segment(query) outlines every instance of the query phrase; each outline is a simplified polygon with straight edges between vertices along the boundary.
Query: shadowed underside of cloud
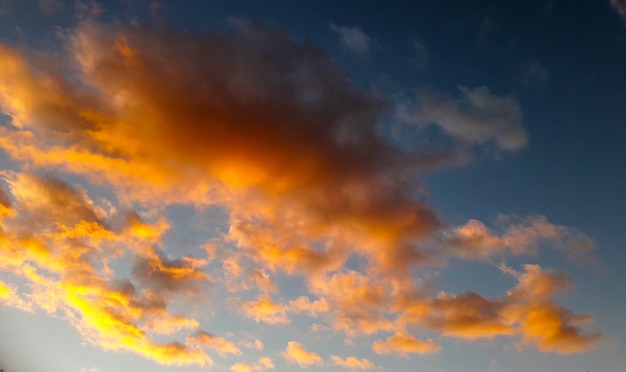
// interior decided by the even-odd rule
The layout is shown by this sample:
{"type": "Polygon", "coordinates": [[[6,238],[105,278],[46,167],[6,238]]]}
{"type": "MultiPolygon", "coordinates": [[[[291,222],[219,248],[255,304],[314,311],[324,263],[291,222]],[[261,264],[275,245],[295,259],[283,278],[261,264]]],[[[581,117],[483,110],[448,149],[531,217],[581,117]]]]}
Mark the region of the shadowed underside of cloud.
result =
{"type": "MultiPolygon", "coordinates": [[[[508,270],[520,283],[501,298],[487,299],[473,293],[435,295],[409,273],[417,266],[438,265],[450,256],[469,260],[510,255],[532,255],[542,245],[552,245],[569,254],[574,251],[570,230],[538,216],[507,224],[499,235],[477,220],[460,227],[446,227],[417,192],[416,174],[423,169],[422,157],[395,147],[379,133],[378,122],[386,104],[352,85],[321,49],[309,43],[298,44],[281,30],[238,20],[234,30],[193,34],[115,23],[85,22],[65,33],[67,56],[57,57],[0,46],[0,108],[13,119],[11,125],[0,127],[0,147],[24,169],[2,173],[10,192],[0,192],[0,249],[4,258],[0,268],[28,281],[33,291],[24,293],[7,283],[0,283],[0,302],[13,306],[64,314],[89,341],[106,349],[131,351],[167,365],[213,364],[209,351],[230,357],[241,354],[235,343],[200,329],[197,319],[171,311],[175,304],[207,300],[218,282],[229,292],[259,292],[238,302],[238,314],[255,322],[288,327],[292,314],[311,317],[352,340],[385,332],[391,335],[373,343],[378,354],[422,354],[441,350],[435,340],[420,340],[408,330],[417,325],[450,337],[476,339],[510,335],[543,351],[562,353],[585,351],[593,347],[600,336],[578,325],[590,318],[577,316],[552,301],[551,294],[570,283],[565,277],[528,264],[521,273],[508,270]],[[211,259],[203,249],[199,257],[168,255],[162,239],[171,224],[157,212],[171,204],[190,204],[200,208],[217,205],[227,210],[228,229],[220,238],[221,278],[207,274],[211,259]],[[87,191],[56,178],[36,176],[38,170],[73,174],[113,190],[116,206],[107,210],[90,198],[87,191]],[[309,294],[286,301],[279,299],[272,274],[303,276],[309,294]],[[111,262],[132,257],[131,278],[118,278],[111,262]],[[360,266],[347,268],[346,260],[357,256],[360,266]],[[170,342],[157,342],[154,335],[170,336],[170,342]],[[154,213],[118,212],[135,209],[154,213]]],[[[498,96],[484,88],[462,88],[458,101],[427,94],[405,110],[403,120],[420,125],[437,123],[453,136],[471,144],[494,140],[502,150],[516,150],[527,144],[518,103],[513,98],[498,96]]],[[[292,340],[282,354],[286,361],[300,367],[325,364],[321,356],[292,340]]],[[[233,372],[258,371],[273,368],[272,359],[262,358],[255,362],[239,362],[230,367],[233,372]]],[[[331,357],[330,363],[352,369],[371,369],[374,364],[365,359],[331,357]]]]}

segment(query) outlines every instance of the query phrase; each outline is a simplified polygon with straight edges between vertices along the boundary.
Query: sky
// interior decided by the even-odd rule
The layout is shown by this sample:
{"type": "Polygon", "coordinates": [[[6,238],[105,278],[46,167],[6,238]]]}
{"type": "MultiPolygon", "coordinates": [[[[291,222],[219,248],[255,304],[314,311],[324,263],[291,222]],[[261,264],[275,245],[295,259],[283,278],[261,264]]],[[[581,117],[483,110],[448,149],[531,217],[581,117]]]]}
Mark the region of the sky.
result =
{"type": "Polygon", "coordinates": [[[625,275],[626,187],[626,0],[428,1],[294,1],[0,0],[0,368],[7,372],[217,371],[222,372],[298,371],[435,371],[440,372],[621,371],[626,361],[625,275]]]}

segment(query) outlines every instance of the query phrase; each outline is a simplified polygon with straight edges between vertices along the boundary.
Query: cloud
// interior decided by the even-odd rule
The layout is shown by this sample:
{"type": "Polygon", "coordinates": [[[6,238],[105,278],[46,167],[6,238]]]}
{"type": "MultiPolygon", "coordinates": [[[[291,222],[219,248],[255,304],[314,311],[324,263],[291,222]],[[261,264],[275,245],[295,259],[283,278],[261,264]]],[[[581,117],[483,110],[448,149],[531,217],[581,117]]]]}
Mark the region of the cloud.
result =
{"type": "Polygon", "coordinates": [[[595,245],[593,239],[586,235],[565,226],[550,223],[545,216],[537,215],[523,217],[500,215],[495,224],[504,231],[497,232],[490,229],[478,220],[470,220],[464,225],[443,230],[440,237],[440,241],[447,250],[447,254],[471,259],[502,256],[536,255],[541,247],[548,246],[565,253],[567,258],[577,262],[597,264],[597,259],[590,255],[595,245]]]}
{"type": "Polygon", "coordinates": [[[500,298],[487,299],[475,293],[470,292],[454,295],[442,293],[435,299],[414,298],[403,304],[405,311],[400,321],[405,324],[417,324],[438,332],[445,336],[470,340],[489,339],[500,336],[517,335],[521,336],[521,343],[533,345],[540,351],[564,354],[583,352],[595,348],[602,337],[597,331],[587,331],[579,324],[591,322],[591,317],[587,315],[577,315],[557,304],[552,299],[552,295],[571,286],[571,278],[563,273],[557,273],[542,269],[539,265],[523,265],[524,272],[519,272],[503,266],[504,272],[511,274],[519,281],[517,285],[500,298]]]}
{"type": "Polygon", "coordinates": [[[335,355],[331,355],[330,357],[333,364],[342,367],[353,370],[362,370],[375,369],[376,365],[367,359],[363,358],[359,359],[353,356],[350,356],[344,359],[335,355]]]}
{"type": "Polygon", "coordinates": [[[422,354],[435,353],[441,349],[440,345],[429,339],[425,341],[417,339],[415,337],[404,331],[400,331],[383,341],[376,341],[371,348],[378,354],[386,354],[395,353],[400,355],[404,355],[412,353],[422,354]]]}
{"type": "Polygon", "coordinates": [[[262,322],[270,324],[287,324],[291,322],[286,313],[287,311],[287,306],[277,303],[269,295],[264,295],[259,297],[256,301],[243,300],[241,303],[241,310],[244,315],[258,323],[262,322]]]}
{"type": "Polygon", "coordinates": [[[239,342],[239,345],[249,348],[253,348],[257,350],[261,350],[264,348],[264,344],[258,339],[247,339],[249,340],[244,340],[239,342]]]}
{"type": "Polygon", "coordinates": [[[517,150],[525,146],[529,140],[522,123],[523,116],[519,102],[514,97],[493,95],[488,87],[483,86],[472,89],[460,85],[459,89],[460,97],[456,99],[451,99],[434,92],[423,91],[419,94],[414,102],[401,102],[396,109],[396,114],[400,121],[425,127],[432,124],[436,124],[453,137],[472,143],[482,143],[493,140],[500,149],[507,151],[517,150]]]}
{"type": "Polygon", "coordinates": [[[385,291],[390,280],[381,278],[370,278],[360,273],[352,271],[334,273],[331,277],[316,277],[311,279],[309,284],[313,293],[321,297],[321,299],[329,303],[333,311],[329,314],[333,328],[341,331],[350,336],[355,336],[361,334],[372,334],[382,331],[388,331],[394,328],[393,322],[385,316],[386,305],[390,300],[385,291]]]}
{"type": "Polygon", "coordinates": [[[303,368],[314,365],[323,365],[323,360],[317,353],[306,351],[303,345],[295,341],[289,341],[287,347],[282,354],[289,364],[296,364],[303,368]]]}
{"type": "Polygon", "coordinates": [[[343,46],[347,49],[358,54],[369,54],[372,44],[372,39],[360,29],[356,27],[340,26],[331,23],[330,26],[332,31],[338,35],[343,46]]]}
{"type": "MultiPolygon", "coordinates": [[[[10,190],[0,193],[0,268],[27,285],[2,287],[4,302],[16,295],[35,310],[67,318],[88,342],[107,350],[129,351],[166,365],[212,365],[209,349],[225,355],[240,355],[236,344],[203,330],[194,316],[176,313],[188,302],[207,301],[219,283],[231,292],[243,292],[235,313],[259,323],[287,325],[292,313],[307,313],[329,330],[349,338],[386,332],[373,346],[377,353],[401,355],[439,351],[436,341],[418,339],[403,330],[415,325],[442,335],[470,340],[507,335],[546,352],[564,353],[593,349],[601,335],[582,328],[589,317],[576,315],[555,303],[550,294],[567,286],[564,277],[527,265],[521,273],[506,269],[520,283],[500,298],[485,298],[473,292],[434,295],[429,285],[411,276],[412,268],[434,266],[449,258],[480,259],[491,256],[532,254],[544,243],[556,244],[560,252],[588,252],[592,240],[577,240],[575,232],[539,217],[505,220],[494,229],[474,220],[463,226],[445,226],[423,199],[416,177],[450,154],[416,153],[394,147],[379,127],[386,103],[351,84],[339,67],[313,43],[298,43],[281,30],[246,21],[235,21],[233,29],[192,33],[124,24],[87,21],[63,32],[67,55],[49,55],[0,46],[0,107],[12,120],[0,129],[0,147],[21,170],[2,173],[10,190]],[[177,227],[169,223],[163,208],[180,204],[202,209],[217,208],[224,212],[223,230],[194,256],[167,247],[164,241],[177,227]],[[274,279],[300,278],[309,292],[286,298],[274,279]],[[78,188],[54,176],[41,176],[36,172],[56,173],[85,184],[78,188]],[[111,202],[92,197],[102,189],[112,193],[111,202]],[[130,266],[130,278],[117,265],[130,266]]],[[[519,105],[514,98],[494,95],[486,88],[463,89],[457,101],[425,92],[405,111],[407,122],[424,126],[437,123],[463,146],[494,140],[502,150],[515,150],[527,143],[519,105]]],[[[322,358],[292,340],[282,354],[292,365],[323,365],[322,358]]],[[[274,367],[271,360],[263,357],[255,363],[235,362],[231,371],[259,371],[274,367]]],[[[367,366],[365,361],[347,358],[332,362],[367,366]]],[[[239,346],[262,348],[262,342],[255,339],[239,346]]]]}
{"type": "Polygon", "coordinates": [[[295,300],[291,300],[289,303],[289,310],[297,313],[306,312],[313,316],[330,311],[330,306],[324,298],[311,302],[309,298],[304,296],[300,296],[295,300]]]}
{"type": "Polygon", "coordinates": [[[597,332],[585,332],[578,324],[591,322],[591,317],[587,315],[577,315],[555,303],[550,299],[552,294],[568,288],[571,284],[571,278],[563,273],[557,273],[543,270],[539,265],[524,265],[525,272],[519,273],[514,273],[519,282],[517,287],[508,292],[508,296],[512,299],[521,302],[512,306],[508,315],[517,317],[523,337],[522,342],[535,345],[539,351],[554,352],[558,354],[567,354],[583,352],[595,348],[601,339],[601,335],[597,332]]]}
{"type": "MultiPolygon", "coordinates": [[[[61,315],[72,323],[88,342],[106,349],[131,351],[161,363],[175,365],[212,364],[211,358],[202,351],[176,341],[156,341],[152,335],[171,335],[180,331],[198,328],[198,322],[192,318],[172,313],[166,307],[172,301],[167,292],[156,292],[144,287],[140,292],[130,280],[111,277],[109,264],[121,254],[120,247],[137,245],[136,231],[130,225],[114,231],[105,212],[94,204],[84,191],[73,187],[59,179],[19,173],[5,175],[14,201],[10,214],[3,216],[0,232],[0,250],[4,258],[0,266],[26,282],[30,291],[26,291],[21,302],[12,301],[11,306],[31,308],[61,315]]],[[[18,289],[11,289],[10,294],[18,289]]]]}
{"type": "Polygon", "coordinates": [[[224,356],[230,354],[241,355],[240,349],[233,343],[221,337],[216,336],[204,331],[197,331],[197,332],[187,337],[187,343],[192,344],[197,346],[206,347],[210,349],[215,350],[220,356],[224,356]]]}
{"type": "Polygon", "coordinates": [[[622,20],[626,21],[626,2],[623,0],[610,0],[611,7],[619,14],[622,19],[622,20]]]}
{"type": "Polygon", "coordinates": [[[244,362],[239,362],[230,367],[230,372],[248,372],[261,371],[274,368],[273,362],[270,358],[266,357],[261,357],[257,362],[253,364],[249,364],[244,362]]]}
{"type": "Polygon", "coordinates": [[[427,327],[437,330],[443,335],[467,339],[492,338],[503,335],[512,335],[514,331],[509,323],[503,316],[505,301],[495,300],[488,300],[477,294],[469,292],[458,295],[452,295],[442,294],[431,302],[431,311],[424,317],[423,322],[427,327]]]}
{"type": "Polygon", "coordinates": [[[338,269],[354,250],[382,270],[402,271],[422,259],[417,242],[440,224],[433,212],[421,201],[414,198],[412,189],[416,160],[390,145],[377,128],[384,103],[351,85],[338,67],[317,46],[297,44],[282,31],[242,21],[234,31],[194,34],[159,31],[145,27],[87,22],[67,33],[68,49],[75,61],[73,73],[82,83],[77,85],[48,65],[26,60],[19,52],[5,47],[2,52],[5,63],[0,75],[0,102],[4,111],[12,117],[14,127],[2,129],[0,146],[15,159],[39,168],[54,169],[84,175],[93,182],[110,184],[122,202],[159,205],[163,203],[218,204],[227,207],[230,225],[229,238],[270,270],[311,273],[338,269]],[[222,50],[218,59],[212,50],[222,50]]]}

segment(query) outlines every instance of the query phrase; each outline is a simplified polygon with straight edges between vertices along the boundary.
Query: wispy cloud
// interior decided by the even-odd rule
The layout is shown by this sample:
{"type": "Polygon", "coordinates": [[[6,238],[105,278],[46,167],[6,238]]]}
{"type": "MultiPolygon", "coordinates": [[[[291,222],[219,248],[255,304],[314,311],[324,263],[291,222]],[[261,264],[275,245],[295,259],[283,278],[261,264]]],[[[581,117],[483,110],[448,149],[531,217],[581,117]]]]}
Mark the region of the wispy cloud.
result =
{"type": "Polygon", "coordinates": [[[494,141],[500,149],[509,151],[521,149],[528,143],[528,136],[522,124],[523,115],[519,102],[513,96],[501,96],[492,94],[489,88],[484,86],[471,89],[464,86],[459,87],[460,97],[453,99],[432,91],[421,91],[413,102],[400,102],[396,108],[398,118],[406,123],[424,126],[435,124],[439,126],[449,134],[457,138],[473,143],[482,143],[490,140],[494,141]]]}
{"type": "Polygon", "coordinates": [[[355,53],[362,54],[367,54],[369,53],[373,43],[372,39],[358,27],[340,26],[331,23],[330,26],[332,31],[333,31],[338,35],[343,46],[347,49],[355,53]]]}

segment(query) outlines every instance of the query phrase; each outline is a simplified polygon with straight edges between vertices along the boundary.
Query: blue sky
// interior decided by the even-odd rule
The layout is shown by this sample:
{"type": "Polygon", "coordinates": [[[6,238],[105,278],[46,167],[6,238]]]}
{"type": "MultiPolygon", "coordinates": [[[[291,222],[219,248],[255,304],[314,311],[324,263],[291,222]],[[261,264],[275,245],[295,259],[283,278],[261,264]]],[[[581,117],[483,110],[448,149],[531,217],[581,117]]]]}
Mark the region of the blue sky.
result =
{"type": "Polygon", "coordinates": [[[314,370],[335,371],[616,371],[622,369],[626,329],[623,284],[626,171],[625,166],[626,4],[623,0],[565,1],[277,1],[125,1],[0,0],[0,252],[0,367],[7,371],[219,371],[232,372],[314,370]]]}

